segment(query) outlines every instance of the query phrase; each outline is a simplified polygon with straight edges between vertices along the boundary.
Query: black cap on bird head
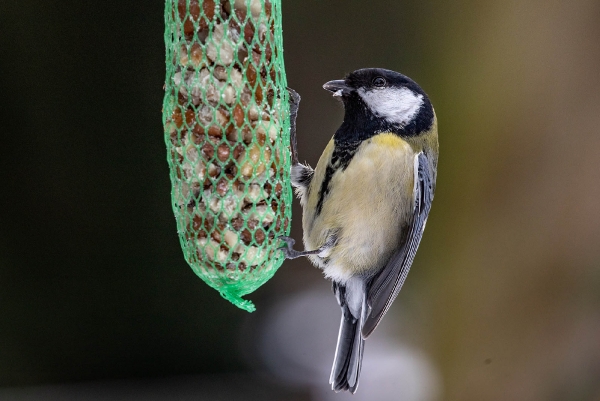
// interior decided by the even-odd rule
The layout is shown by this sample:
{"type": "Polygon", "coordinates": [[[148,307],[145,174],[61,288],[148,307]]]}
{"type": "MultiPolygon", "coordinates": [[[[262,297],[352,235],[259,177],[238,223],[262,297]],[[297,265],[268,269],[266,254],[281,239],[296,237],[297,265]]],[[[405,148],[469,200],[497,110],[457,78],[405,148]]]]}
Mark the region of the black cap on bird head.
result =
{"type": "Polygon", "coordinates": [[[405,136],[415,136],[430,129],[434,119],[433,109],[428,97],[418,84],[404,75],[393,71],[379,68],[367,68],[354,71],[347,75],[345,79],[330,81],[324,84],[323,88],[331,92],[344,103],[345,111],[344,123],[340,129],[347,125],[346,129],[359,130],[366,130],[365,134],[390,131],[405,136]]]}

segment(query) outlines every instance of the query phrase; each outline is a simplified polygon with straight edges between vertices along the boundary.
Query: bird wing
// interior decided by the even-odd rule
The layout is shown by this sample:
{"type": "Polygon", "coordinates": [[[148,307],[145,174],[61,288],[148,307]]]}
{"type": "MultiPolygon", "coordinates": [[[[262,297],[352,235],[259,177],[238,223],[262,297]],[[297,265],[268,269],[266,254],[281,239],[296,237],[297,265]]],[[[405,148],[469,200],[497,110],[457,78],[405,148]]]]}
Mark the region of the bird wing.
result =
{"type": "Polygon", "coordinates": [[[367,291],[367,301],[368,313],[362,328],[362,335],[365,339],[371,334],[390,307],[402,287],[413,261],[423,233],[434,195],[435,181],[432,162],[426,153],[420,152],[415,158],[415,173],[414,206],[411,220],[403,236],[400,247],[384,268],[373,277],[367,291]]]}

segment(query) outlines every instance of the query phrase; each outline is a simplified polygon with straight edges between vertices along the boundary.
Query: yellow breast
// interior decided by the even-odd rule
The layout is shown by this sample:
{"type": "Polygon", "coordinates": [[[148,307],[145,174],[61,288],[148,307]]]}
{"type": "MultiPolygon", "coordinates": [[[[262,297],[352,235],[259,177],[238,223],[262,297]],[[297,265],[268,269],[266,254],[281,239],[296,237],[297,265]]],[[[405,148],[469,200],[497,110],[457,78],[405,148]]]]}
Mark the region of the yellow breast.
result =
{"type": "MultiPolygon", "coordinates": [[[[321,213],[317,215],[306,213],[303,220],[305,245],[307,249],[316,249],[323,245],[329,233],[338,232],[338,242],[328,255],[328,263],[324,264],[315,257],[313,261],[324,269],[326,275],[338,280],[346,278],[353,274],[381,268],[396,249],[400,241],[401,230],[412,212],[412,202],[414,178],[414,159],[415,153],[408,143],[396,135],[389,133],[383,133],[363,142],[344,171],[336,171],[329,186],[329,194],[324,200],[321,213]]],[[[333,152],[333,143],[330,143],[317,166],[311,189],[309,204],[315,205],[327,165],[333,152]]]]}

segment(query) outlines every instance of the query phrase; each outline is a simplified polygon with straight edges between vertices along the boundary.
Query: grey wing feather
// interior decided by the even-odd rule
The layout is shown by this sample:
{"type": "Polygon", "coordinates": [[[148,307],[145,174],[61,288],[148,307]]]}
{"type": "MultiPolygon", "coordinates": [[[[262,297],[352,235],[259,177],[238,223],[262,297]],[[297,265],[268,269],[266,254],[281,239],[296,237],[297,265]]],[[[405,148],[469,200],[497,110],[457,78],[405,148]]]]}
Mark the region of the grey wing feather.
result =
{"type": "Polygon", "coordinates": [[[368,313],[362,329],[362,337],[366,338],[371,334],[390,307],[402,287],[413,261],[421,239],[434,195],[435,179],[432,163],[425,153],[419,153],[418,158],[418,179],[415,189],[415,201],[412,219],[404,236],[402,245],[382,270],[373,278],[367,291],[367,301],[368,313]]]}

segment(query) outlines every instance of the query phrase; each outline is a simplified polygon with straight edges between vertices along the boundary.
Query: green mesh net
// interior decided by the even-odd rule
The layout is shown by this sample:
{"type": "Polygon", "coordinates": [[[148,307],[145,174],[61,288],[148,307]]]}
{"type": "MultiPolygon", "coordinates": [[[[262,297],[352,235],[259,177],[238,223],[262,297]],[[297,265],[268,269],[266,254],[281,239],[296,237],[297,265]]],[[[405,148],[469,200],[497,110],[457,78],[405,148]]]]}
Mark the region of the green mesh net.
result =
{"type": "Polygon", "coordinates": [[[282,50],[281,7],[280,0],[166,0],[165,17],[166,77],[163,120],[172,187],[172,203],[182,248],[186,259],[196,274],[230,301],[242,309],[254,311],[254,304],[240,297],[255,290],[271,278],[284,259],[277,237],[289,234],[292,192],[289,182],[290,153],[289,148],[289,110],[282,50]]]}

